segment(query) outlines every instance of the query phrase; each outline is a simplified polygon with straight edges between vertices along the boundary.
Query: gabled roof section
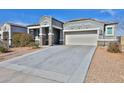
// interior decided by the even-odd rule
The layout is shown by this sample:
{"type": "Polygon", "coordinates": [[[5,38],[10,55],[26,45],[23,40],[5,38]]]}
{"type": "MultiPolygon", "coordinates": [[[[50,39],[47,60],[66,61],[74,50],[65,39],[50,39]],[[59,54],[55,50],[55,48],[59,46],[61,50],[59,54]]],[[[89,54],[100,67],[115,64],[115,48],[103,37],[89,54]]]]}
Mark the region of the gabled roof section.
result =
{"type": "Polygon", "coordinates": [[[97,19],[89,18],[83,18],[79,19],[75,19],[70,21],[68,21],[64,23],[72,22],[81,21],[90,20],[102,23],[106,24],[107,22],[102,21],[97,19]]]}
{"type": "Polygon", "coordinates": [[[47,17],[52,19],[53,20],[57,21],[63,24],[65,23],[57,19],[52,16],[46,15],[45,15],[41,17],[41,21],[43,17],[47,17]]]}
{"type": "Polygon", "coordinates": [[[106,25],[119,24],[116,22],[110,22],[102,21],[97,19],[89,18],[80,18],[82,19],[77,19],[65,22],[66,23],[79,21],[91,20],[94,21],[105,24],[106,25]]]}
{"type": "Polygon", "coordinates": [[[115,22],[112,22],[114,23],[108,23],[104,25],[115,25],[119,23],[115,22]]]}
{"type": "Polygon", "coordinates": [[[55,19],[53,16],[52,19],[57,21],[63,24],[65,23],[61,21],[60,20],[56,19],[55,19]]]}
{"type": "Polygon", "coordinates": [[[7,23],[5,24],[10,24],[8,25],[19,27],[26,28],[26,26],[14,23],[7,23]]]}

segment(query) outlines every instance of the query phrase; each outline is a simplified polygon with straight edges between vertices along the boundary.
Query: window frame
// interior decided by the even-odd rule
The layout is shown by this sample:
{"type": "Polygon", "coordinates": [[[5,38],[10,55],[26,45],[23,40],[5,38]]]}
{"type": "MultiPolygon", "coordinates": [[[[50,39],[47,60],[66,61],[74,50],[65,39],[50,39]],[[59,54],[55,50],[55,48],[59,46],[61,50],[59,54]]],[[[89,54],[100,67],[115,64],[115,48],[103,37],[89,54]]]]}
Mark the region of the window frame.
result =
{"type": "Polygon", "coordinates": [[[106,26],[105,33],[106,36],[114,36],[114,26],[106,26]],[[110,35],[108,32],[108,28],[112,28],[112,33],[110,35]]]}

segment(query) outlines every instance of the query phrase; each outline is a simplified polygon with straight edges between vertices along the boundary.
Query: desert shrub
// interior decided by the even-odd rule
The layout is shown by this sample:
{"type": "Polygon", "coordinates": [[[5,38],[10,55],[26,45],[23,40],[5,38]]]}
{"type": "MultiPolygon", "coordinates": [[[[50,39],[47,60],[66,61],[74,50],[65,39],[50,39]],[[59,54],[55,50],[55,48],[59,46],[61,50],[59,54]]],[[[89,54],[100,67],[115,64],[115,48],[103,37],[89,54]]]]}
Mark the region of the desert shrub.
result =
{"type": "Polygon", "coordinates": [[[12,38],[12,46],[15,47],[23,47],[31,45],[29,44],[33,42],[34,42],[34,41],[31,35],[26,33],[21,33],[17,32],[19,33],[15,32],[17,33],[13,33],[12,38]]]}
{"type": "Polygon", "coordinates": [[[7,52],[9,50],[7,48],[0,46],[0,52],[3,53],[7,52]]]}
{"type": "Polygon", "coordinates": [[[38,43],[35,43],[34,46],[31,47],[34,49],[40,48],[38,43]]]}
{"type": "Polygon", "coordinates": [[[7,49],[8,46],[7,42],[1,41],[0,39],[0,47],[6,47],[7,49]]]}
{"type": "Polygon", "coordinates": [[[6,42],[0,41],[0,52],[3,53],[7,52],[9,48],[6,42]]]}
{"type": "Polygon", "coordinates": [[[32,42],[32,44],[31,42],[29,46],[33,48],[34,49],[41,48],[39,46],[39,42],[32,42]]]}
{"type": "Polygon", "coordinates": [[[109,45],[107,51],[111,52],[112,53],[120,53],[119,44],[118,44],[114,42],[112,43],[113,42],[109,43],[109,45]]]}

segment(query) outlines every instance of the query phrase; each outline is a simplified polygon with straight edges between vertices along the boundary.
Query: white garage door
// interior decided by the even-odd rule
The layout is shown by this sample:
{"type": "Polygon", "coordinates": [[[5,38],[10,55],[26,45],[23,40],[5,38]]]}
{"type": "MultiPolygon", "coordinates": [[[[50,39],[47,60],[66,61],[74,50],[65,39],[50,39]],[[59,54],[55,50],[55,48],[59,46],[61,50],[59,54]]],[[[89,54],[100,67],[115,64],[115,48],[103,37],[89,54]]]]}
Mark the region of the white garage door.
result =
{"type": "Polygon", "coordinates": [[[65,32],[65,44],[68,45],[97,45],[97,31],[81,31],[83,32],[76,31],[78,32],[74,31],[76,32],[65,32]]]}

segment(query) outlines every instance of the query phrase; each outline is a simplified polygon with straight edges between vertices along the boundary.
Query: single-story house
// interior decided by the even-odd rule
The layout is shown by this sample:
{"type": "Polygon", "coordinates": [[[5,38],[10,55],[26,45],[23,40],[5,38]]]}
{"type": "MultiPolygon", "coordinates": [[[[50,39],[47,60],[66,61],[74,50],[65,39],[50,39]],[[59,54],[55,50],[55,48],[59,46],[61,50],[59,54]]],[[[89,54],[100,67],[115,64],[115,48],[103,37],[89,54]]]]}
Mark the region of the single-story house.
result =
{"type": "Polygon", "coordinates": [[[27,32],[27,33],[32,35],[32,36],[36,42],[39,42],[40,46],[49,45],[63,44],[68,45],[104,45],[108,45],[110,41],[111,42],[115,42],[118,41],[118,40],[115,33],[116,33],[117,29],[118,23],[114,23],[104,22],[103,21],[90,18],[78,19],[65,22],[60,21],[50,16],[42,16],[39,24],[28,25],[27,27],[21,25],[9,23],[4,24],[1,28],[0,35],[1,40],[9,42],[8,43],[10,47],[12,44],[12,32],[27,32]]]}
{"type": "Polygon", "coordinates": [[[7,46],[11,46],[12,44],[12,33],[15,32],[20,32],[24,33],[25,32],[26,34],[27,30],[27,27],[21,25],[10,23],[6,23],[1,26],[0,37],[1,41],[5,42],[9,45],[7,46]]]}
{"type": "Polygon", "coordinates": [[[41,19],[39,24],[36,24],[27,26],[27,32],[33,36],[35,40],[40,42],[40,46],[44,45],[48,45],[61,44],[63,41],[63,44],[68,45],[108,45],[110,41],[111,42],[116,42],[118,40],[115,33],[117,30],[117,24],[119,23],[111,23],[105,22],[98,20],[90,18],[86,18],[82,19],[72,20],[64,23],[50,16],[43,16],[41,19]]]}

